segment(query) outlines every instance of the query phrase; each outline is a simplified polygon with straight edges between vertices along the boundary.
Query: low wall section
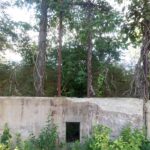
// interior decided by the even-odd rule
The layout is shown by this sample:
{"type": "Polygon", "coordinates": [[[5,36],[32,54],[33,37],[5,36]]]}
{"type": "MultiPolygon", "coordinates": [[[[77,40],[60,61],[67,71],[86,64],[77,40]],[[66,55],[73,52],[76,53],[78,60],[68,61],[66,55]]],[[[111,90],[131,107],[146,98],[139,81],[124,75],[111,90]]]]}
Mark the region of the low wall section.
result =
{"type": "MultiPolygon", "coordinates": [[[[53,97],[46,98],[38,97],[0,97],[0,134],[3,130],[4,124],[7,123],[10,128],[12,133],[21,133],[22,137],[27,138],[32,131],[36,135],[40,133],[41,128],[43,128],[47,120],[48,115],[50,115],[52,120],[56,124],[60,140],[65,142],[66,138],[66,122],[80,122],[80,138],[82,141],[82,138],[89,135],[93,126],[97,124],[101,124],[110,127],[112,130],[112,136],[114,137],[118,136],[122,128],[129,124],[135,128],[142,128],[143,124],[143,100],[139,99],[129,98],[67,98],[63,97],[59,98],[53,97]]],[[[150,126],[150,114],[148,117],[149,123],[148,121],[148,126],[150,126]]],[[[149,135],[150,133],[149,129],[148,131],[149,135]]],[[[150,107],[147,108],[150,110],[150,107]]]]}

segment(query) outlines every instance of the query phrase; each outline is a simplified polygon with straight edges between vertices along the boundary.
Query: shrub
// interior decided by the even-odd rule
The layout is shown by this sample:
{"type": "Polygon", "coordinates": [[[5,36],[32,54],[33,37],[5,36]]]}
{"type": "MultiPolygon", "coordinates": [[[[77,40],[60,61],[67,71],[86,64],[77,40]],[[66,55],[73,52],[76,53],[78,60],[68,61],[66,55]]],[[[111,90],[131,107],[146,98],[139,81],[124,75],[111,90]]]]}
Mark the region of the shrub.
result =
{"type": "Polygon", "coordinates": [[[16,142],[13,144],[16,145],[12,147],[11,143],[10,145],[10,140],[12,137],[10,133],[10,131],[7,125],[8,124],[6,124],[2,135],[0,139],[1,144],[0,145],[0,150],[55,150],[56,148],[56,143],[57,137],[56,126],[52,124],[51,124],[50,120],[48,120],[46,125],[41,131],[38,137],[36,137],[32,134],[29,139],[30,140],[22,141],[21,138],[20,134],[16,134],[16,142]]]}
{"type": "Polygon", "coordinates": [[[99,125],[93,128],[93,132],[90,138],[85,139],[85,142],[83,143],[77,142],[69,144],[68,143],[65,150],[67,149],[68,150],[150,150],[150,142],[149,140],[145,138],[145,134],[144,134],[143,130],[131,129],[129,126],[123,129],[121,134],[117,139],[113,140],[111,140],[110,135],[110,129],[106,127],[99,125]]]}
{"type": "Polygon", "coordinates": [[[146,139],[144,140],[143,141],[141,147],[141,149],[139,150],[150,150],[150,140],[146,139]]]}
{"type": "Polygon", "coordinates": [[[16,134],[16,142],[12,147],[10,140],[12,136],[11,137],[10,131],[7,125],[6,124],[2,135],[0,139],[1,143],[0,144],[0,150],[150,150],[150,141],[146,138],[144,133],[143,130],[132,129],[129,127],[124,128],[121,134],[117,139],[113,140],[111,140],[110,135],[110,129],[106,127],[99,125],[93,128],[93,130],[92,134],[90,138],[86,138],[82,144],[78,141],[74,143],[62,145],[56,145],[59,143],[56,143],[57,137],[56,126],[52,124],[51,123],[49,119],[46,126],[41,130],[41,131],[38,137],[36,137],[32,134],[28,140],[24,141],[21,140],[21,138],[20,134],[16,134]]]}
{"type": "Polygon", "coordinates": [[[36,149],[37,150],[55,150],[56,146],[57,134],[56,127],[53,123],[52,125],[49,119],[47,122],[47,124],[41,131],[38,137],[37,138],[33,135],[31,136],[31,140],[30,138],[31,144],[29,141],[26,143],[26,147],[28,144],[28,148],[29,146],[36,149]]]}
{"type": "Polygon", "coordinates": [[[127,143],[126,146],[127,150],[140,150],[141,144],[142,146],[142,141],[144,141],[145,137],[144,132],[142,130],[138,130],[136,129],[132,131],[130,127],[128,127],[124,129],[123,130],[121,134],[121,137],[123,141],[123,142],[127,143]]]}
{"type": "Polygon", "coordinates": [[[110,142],[109,135],[111,130],[109,128],[99,125],[95,127],[94,127],[92,136],[90,146],[91,150],[109,150],[109,140],[110,142]]]}
{"type": "MultiPolygon", "coordinates": [[[[0,139],[0,142],[6,146],[8,149],[10,142],[10,140],[12,137],[10,133],[10,129],[9,129],[7,124],[5,124],[3,132],[0,139]]],[[[3,146],[4,145],[0,146],[3,147],[3,146]]]]}
{"type": "Polygon", "coordinates": [[[5,146],[7,145],[1,144],[0,145],[0,150],[10,150],[5,146]]]}

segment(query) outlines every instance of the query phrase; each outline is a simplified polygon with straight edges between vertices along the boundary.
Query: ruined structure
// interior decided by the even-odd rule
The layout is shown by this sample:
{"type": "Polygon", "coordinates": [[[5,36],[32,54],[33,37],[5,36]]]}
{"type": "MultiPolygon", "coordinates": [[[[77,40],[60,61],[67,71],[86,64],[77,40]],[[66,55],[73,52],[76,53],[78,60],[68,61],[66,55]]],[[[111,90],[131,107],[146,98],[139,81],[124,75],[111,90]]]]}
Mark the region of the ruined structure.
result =
{"type": "MultiPolygon", "coordinates": [[[[52,97],[47,98],[41,97],[0,97],[0,131],[1,133],[6,122],[10,128],[12,133],[21,133],[22,137],[27,138],[32,131],[36,136],[40,132],[41,128],[43,128],[46,122],[48,115],[50,115],[52,120],[56,124],[60,142],[61,141],[67,141],[75,139],[71,139],[70,140],[71,136],[76,136],[73,138],[81,140],[85,137],[90,135],[93,126],[97,124],[101,124],[111,128],[112,130],[112,137],[118,136],[122,128],[129,124],[134,128],[142,128],[144,124],[143,119],[143,100],[139,99],[129,98],[70,98],[60,97],[62,98],[52,97]],[[73,127],[75,131],[74,135],[70,135],[68,131],[66,131],[73,127]]],[[[147,107],[150,113],[150,102],[147,107]]],[[[150,114],[147,118],[150,120],[150,114]]],[[[150,124],[148,121],[148,125],[150,128],[150,124]]],[[[150,131],[148,130],[149,135],[150,135],[150,131]]]]}

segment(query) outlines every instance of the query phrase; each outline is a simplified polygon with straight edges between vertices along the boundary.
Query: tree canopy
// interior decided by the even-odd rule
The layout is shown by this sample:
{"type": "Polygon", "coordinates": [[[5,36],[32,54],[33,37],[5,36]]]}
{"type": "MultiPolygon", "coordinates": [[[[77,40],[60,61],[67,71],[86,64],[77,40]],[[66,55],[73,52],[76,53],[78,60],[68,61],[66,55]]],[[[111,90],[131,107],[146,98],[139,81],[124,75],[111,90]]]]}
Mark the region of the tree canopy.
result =
{"type": "MultiPolygon", "coordinates": [[[[106,0],[51,0],[42,1],[26,0],[16,0],[12,6],[8,3],[4,2],[0,2],[0,51],[9,49],[21,54],[22,60],[19,64],[15,63],[0,63],[0,70],[1,74],[0,79],[0,93],[1,95],[56,96],[74,96],[78,97],[103,96],[131,96],[140,97],[142,92],[135,92],[134,90],[140,86],[146,88],[148,93],[149,74],[148,63],[149,41],[150,37],[149,33],[150,13],[150,9],[148,0],[131,0],[129,4],[125,15],[118,10],[117,10],[106,0]],[[120,59],[123,51],[127,49],[127,44],[136,45],[144,45],[141,51],[141,56],[143,64],[140,69],[144,66],[143,72],[147,78],[142,78],[139,74],[140,71],[135,66],[135,72],[128,70],[120,64],[120,59]],[[16,22],[10,18],[6,11],[7,7],[15,7],[34,9],[35,13],[35,24],[33,27],[30,23],[24,22],[16,22]],[[31,32],[38,32],[39,36],[38,41],[35,42],[31,35],[31,32]]],[[[118,3],[118,7],[120,7],[121,3],[118,3]]]]}

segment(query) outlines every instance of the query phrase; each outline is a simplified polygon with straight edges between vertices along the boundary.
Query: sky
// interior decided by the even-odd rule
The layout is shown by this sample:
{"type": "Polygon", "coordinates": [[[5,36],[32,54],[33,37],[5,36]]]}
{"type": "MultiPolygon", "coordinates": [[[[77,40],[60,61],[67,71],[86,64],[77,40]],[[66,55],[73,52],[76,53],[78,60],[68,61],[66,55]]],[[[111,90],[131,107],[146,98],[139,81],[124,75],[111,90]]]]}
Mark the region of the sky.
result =
{"type": "MultiPolygon", "coordinates": [[[[19,22],[20,21],[29,23],[30,25],[34,25],[35,20],[34,17],[34,10],[32,9],[23,8],[13,7],[9,7],[6,11],[6,12],[10,17],[13,20],[17,22],[19,22]]],[[[22,59],[21,55],[16,52],[15,52],[11,50],[6,50],[5,53],[1,53],[1,55],[7,60],[5,61],[9,61],[18,62],[19,63],[22,59]]],[[[38,36],[37,33],[30,31],[30,33],[29,33],[36,42],[38,40],[38,36]]],[[[15,0],[1,0],[1,1],[5,2],[9,1],[7,2],[12,2],[15,0]]]]}
{"type": "MultiPolygon", "coordinates": [[[[33,9],[20,8],[14,7],[15,8],[11,8],[7,9],[7,12],[14,21],[21,21],[30,23],[32,26],[34,23],[34,13],[33,9]]],[[[124,50],[121,55],[121,61],[120,63],[127,67],[130,66],[130,67],[135,65],[137,63],[140,53],[140,48],[138,49],[136,49],[129,45],[128,50],[124,50]]],[[[5,55],[7,60],[12,61],[20,62],[22,60],[21,56],[17,53],[12,52],[11,50],[7,50],[5,55]]],[[[119,5],[113,0],[107,0],[113,7],[119,11],[121,11],[122,7],[128,5],[129,1],[130,0],[125,0],[123,4],[124,5],[119,5]]],[[[29,33],[36,42],[38,39],[38,34],[34,32],[29,33]]],[[[12,0],[1,0],[4,1],[14,1],[12,0]]]]}

